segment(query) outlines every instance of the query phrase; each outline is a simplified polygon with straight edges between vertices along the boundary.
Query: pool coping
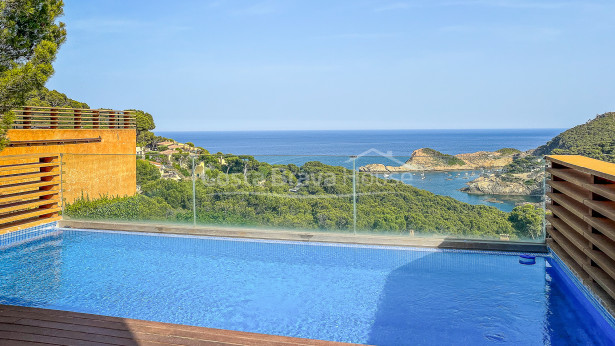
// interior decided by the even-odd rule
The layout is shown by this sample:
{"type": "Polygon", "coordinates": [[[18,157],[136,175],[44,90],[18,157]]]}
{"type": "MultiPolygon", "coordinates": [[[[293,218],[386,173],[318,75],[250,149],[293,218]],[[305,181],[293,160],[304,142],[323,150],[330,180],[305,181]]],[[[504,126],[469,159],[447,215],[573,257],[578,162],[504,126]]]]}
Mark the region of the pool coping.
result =
{"type": "Polygon", "coordinates": [[[534,243],[499,241],[446,238],[429,238],[377,235],[297,231],[273,230],[262,229],[206,226],[169,225],[141,223],[109,222],[97,221],[60,220],[58,224],[59,228],[66,228],[100,230],[162,234],[168,234],[253,239],[290,241],[307,242],[388,246],[425,248],[473,250],[511,252],[526,252],[548,254],[546,243],[534,243]]]}

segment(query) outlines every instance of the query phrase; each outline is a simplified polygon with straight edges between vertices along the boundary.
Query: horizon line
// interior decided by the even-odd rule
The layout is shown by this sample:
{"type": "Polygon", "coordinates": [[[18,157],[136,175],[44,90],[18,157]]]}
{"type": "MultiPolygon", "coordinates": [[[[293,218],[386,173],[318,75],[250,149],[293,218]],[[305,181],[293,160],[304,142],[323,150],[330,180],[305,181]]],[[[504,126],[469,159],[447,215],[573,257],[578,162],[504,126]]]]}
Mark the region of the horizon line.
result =
{"type": "Polygon", "coordinates": [[[550,128],[546,127],[542,128],[425,128],[403,129],[329,129],[273,129],[269,130],[265,129],[255,130],[181,130],[162,130],[154,129],[153,132],[317,132],[315,131],[322,132],[345,131],[349,132],[354,131],[474,131],[481,130],[479,131],[498,130],[558,130],[569,129],[565,127],[554,127],[550,128]]]}

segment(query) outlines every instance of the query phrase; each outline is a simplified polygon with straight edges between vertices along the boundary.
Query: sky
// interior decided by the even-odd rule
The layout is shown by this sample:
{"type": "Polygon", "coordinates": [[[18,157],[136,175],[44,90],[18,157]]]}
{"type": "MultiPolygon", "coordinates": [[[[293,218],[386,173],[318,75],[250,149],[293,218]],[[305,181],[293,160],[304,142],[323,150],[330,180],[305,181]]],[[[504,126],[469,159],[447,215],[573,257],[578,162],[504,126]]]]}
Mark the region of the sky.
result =
{"type": "Polygon", "coordinates": [[[420,129],[541,128],[565,128],[580,124],[600,113],[615,111],[615,1],[609,0],[390,0],[174,0],[65,0],[65,14],[60,20],[66,23],[68,36],[54,64],[55,74],[47,85],[95,108],[141,109],[153,114],[158,131],[420,129]]]}

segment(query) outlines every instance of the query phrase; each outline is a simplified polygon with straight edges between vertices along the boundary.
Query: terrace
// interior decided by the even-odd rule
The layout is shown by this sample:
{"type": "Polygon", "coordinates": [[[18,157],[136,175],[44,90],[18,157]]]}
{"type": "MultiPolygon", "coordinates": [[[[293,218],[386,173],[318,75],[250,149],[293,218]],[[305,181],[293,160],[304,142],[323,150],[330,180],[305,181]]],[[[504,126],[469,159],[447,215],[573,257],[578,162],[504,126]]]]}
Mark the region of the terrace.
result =
{"type": "MultiPolygon", "coordinates": [[[[200,162],[230,163],[237,158],[175,154],[163,155],[65,150],[58,152],[0,155],[0,249],[18,262],[6,257],[7,273],[15,282],[4,284],[0,309],[0,339],[8,343],[107,344],[332,344],[336,341],[383,344],[396,344],[387,329],[394,325],[391,315],[401,319],[440,308],[419,300],[408,302],[406,292],[441,286],[440,277],[447,274],[466,293],[476,289],[465,280],[469,274],[488,291],[493,278],[518,280],[499,283],[512,291],[494,291],[491,301],[510,308],[528,303],[527,315],[509,311],[511,316],[536,322],[543,307],[524,300],[499,300],[522,285],[541,298],[546,287],[561,293],[543,303],[578,312],[591,325],[574,327],[599,333],[594,342],[610,341],[615,299],[615,165],[578,156],[547,156],[539,169],[519,174],[540,176],[549,190],[529,201],[494,202],[469,195],[467,204],[407,188],[403,183],[424,184],[424,180],[454,181],[455,175],[444,172],[408,172],[406,178],[358,172],[357,167],[373,163],[374,157],[323,157],[322,161],[340,162],[339,167],[323,176],[307,176],[295,181],[283,174],[260,177],[245,157],[237,170],[213,177],[213,169],[200,162]],[[315,277],[293,277],[292,271],[270,272],[271,265],[294,270],[316,265],[321,276],[356,284],[347,288],[361,291],[362,300],[336,301],[343,313],[309,309],[301,301],[319,298],[304,290],[315,277]],[[207,294],[186,285],[196,303],[211,298],[215,305],[202,304],[218,312],[209,315],[188,309],[193,302],[167,285],[151,293],[144,287],[127,285],[125,291],[93,292],[92,280],[113,277],[117,271],[127,283],[136,284],[141,280],[163,280],[161,273],[192,284],[207,294]],[[414,222],[414,228],[395,228],[402,222],[391,215],[374,213],[374,205],[406,202],[414,195],[449,206],[454,213],[430,216],[434,208],[418,209],[430,219],[420,223],[410,208],[404,223],[414,222]],[[148,161],[177,168],[178,182],[162,177],[144,182],[140,175],[125,174],[123,179],[96,179],[102,175],[74,168],[81,163],[98,163],[93,169],[104,170],[111,162],[133,171],[143,162],[159,173],[159,168],[148,161]],[[514,204],[547,206],[537,235],[517,226],[501,223],[490,228],[496,217],[506,220],[514,204]],[[323,223],[313,226],[299,203],[308,203],[313,208],[331,207],[339,216],[323,213],[313,218],[323,223]],[[303,310],[332,319],[326,325],[287,318],[303,314],[303,310]],[[345,334],[351,323],[371,323],[369,337],[345,334]],[[518,265],[517,255],[528,252],[536,256],[538,269],[518,265]],[[306,295],[291,303],[267,294],[278,290],[285,293],[299,292],[306,295]],[[145,301],[137,305],[138,289],[148,298],[177,294],[176,301],[145,301]],[[224,269],[222,278],[237,285],[229,288],[212,268],[203,264],[209,261],[224,269]],[[287,330],[255,322],[270,318],[276,324],[289,323],[287,330]],[[360,286],[361,274],[380,288],[369,295],[370,285],[360,286]],[[269,280],[244,283],[252,270],[269,280]],[[235,290],[245,296],[225,298],[214,296],[235,290]],[[335,321],[344,327],[319,334],[315,329],[328,329],[335,321]],[[257,283],[267,288],[255,293],[244,288],[257,283]],[[362,304],[368,306],[372,297],[373,311],[354,310],[362,304]],[[460,217],[458,223],[446,223],[436,218],[460,217]],[[156,314],[143,307],[167,306],[156,314]],[[162,186],[174,186],[181,194],[173,192],[163,191],[162,186]],[[186,257],[202,258],[192,265],[184,261],[186,257]],[[92,277],[80,267],[84,263],[97,277],[92,277]],[[261,312],[260,316],[250,315],[244,306],[261,312]],[[385,276],[371,272],[367,268],[387,271],[385,276]],[[270,218],[259,217],[272,210],[278,213],[270,218]],[[235,307],[217,311],[217,303],[235,307]],[[332,266],[357,275],[345,276],[332,266]],[[277,275],[287,278],[273,287],[277,275]],[[207,272],[213,279],[194,277],[207,272]],[[161,262],[149,262],[154,252],[161,262]],[[54,297],[45,297],[43,292],[53,292],[54,297]],[[255,214],[245,212],[256,205],[255,214]],[[416,275],[416,280],[399,279],[416,275]],[[18,264],[28,258],[28,266],[18,264]],[[310,193],[320,187],[323,193],[310,193]],[[165,261],[176,266],[166,268],[165,261]],[[31,285],[32,291],[20,290],[31,285]]],[[[70,130],[74,138],[45,140],[47,149],[63,145],[106,145],[110,130],[134,130],[134,119],[124,111],[78,110],[27,107],[19,111],[13,131],[70,130]],[[99,131],[100,136],[86,139],[84,131],[99,131]]],[[[447,297],[460,303],[467,297],[445,289],[436,299],[447,297]]],[[[283,165],[304,163],[308,157],[277,157],[283,165]]],[[[40,142],[15,140],[8,148],[38,147],[40,142]]],[[[478,339],[460,333],[470,343],[498,338],[498,333],[481,335],[478,339]]],[[[450,188],[436,195],[457,196],[457,188],[450,188]]],[[[510,333],[507,342],[523,342],[522,336],[510,333]]],[[[331,297],[348,296],[348,291],[331,292],[331,297]]],[[[549,336],[554,344],[562,336],[556,332],[549,336]]],[[[315,291],[332,285],[324,279],[315,291]]],[[[491,306],[486,296],[476,296],[482,303],[491,306]]],[[[422,335],[404,324],[405,332],[422,335]]],[[[473,171],[460,171],[458,180],[473,171]]],[[[115,280],[99,284],[115,287],[115,280]]],[[[579,331],[578,340],[589,337],[579,331]]]]}

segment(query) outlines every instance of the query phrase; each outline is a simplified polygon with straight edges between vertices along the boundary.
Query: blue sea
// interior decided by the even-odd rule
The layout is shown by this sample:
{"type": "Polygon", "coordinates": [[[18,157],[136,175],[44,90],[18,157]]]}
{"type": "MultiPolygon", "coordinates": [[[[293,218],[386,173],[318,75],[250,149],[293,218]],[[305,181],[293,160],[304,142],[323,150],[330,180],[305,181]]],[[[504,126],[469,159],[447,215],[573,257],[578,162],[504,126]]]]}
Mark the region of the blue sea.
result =
{"type": "Polygon", "coordinates": [[[218,152],[260,156],[290,155],[295,156],[343,156],[358,155],[373,149],[385,153],[390,151],[395,156],[408,158],[413,150],[428,147],[449,154],[467,153],[485,150],[490,151],[510,147],[524,151],[539,147],[565,129],[504,129],[480,130],[364,130],[342,131],[196,131],[173,132],[156,131],[156,135],[174,139],[182,143],[191,142],[214,153],[218,152]]]}
{"type": "MultiPolygon", "coordinates": [[[[300,165],[310,161],[319,161],[329,165],[342,166],[350,169],[373,163],[380,163],[391,166],[398,166],[407,161],[414,150],[428,147],[450,155],[480,151],[493,151],[503,148],[514,148],[524,151],[536,148],[544,144],[565,129],[481,129],[479,130],[369,130],[337,131],[232,131],[156,132],[157,135],[173,139],[181,143],[190,142],[213,153],[218,153],[252,155],[258,160],[274,164],[292,164],[300,165]],[[353,155],[359,156],[355,162],[349,157],[353,155]]],[[[387,178],[401,180],[408,184],[442,195],[449,196],[467,203],[490,205],[509,212],[521,201],[540,202],[540,197],[502,197],[470,195],[459,191],[469,181],[478,176],[482,172],[464,171],[452,175],[442,172],[425,173],[424,177],[418,173],[401,175],[394,174],[387,178]]]]}

